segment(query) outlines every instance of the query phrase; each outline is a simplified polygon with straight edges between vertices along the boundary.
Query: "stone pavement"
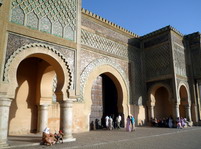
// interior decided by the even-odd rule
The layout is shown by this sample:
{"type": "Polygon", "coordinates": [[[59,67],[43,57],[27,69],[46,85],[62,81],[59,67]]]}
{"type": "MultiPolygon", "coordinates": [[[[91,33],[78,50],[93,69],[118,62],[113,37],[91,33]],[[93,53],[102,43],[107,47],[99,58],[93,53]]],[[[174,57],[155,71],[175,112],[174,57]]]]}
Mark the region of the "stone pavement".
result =
{"type": "Polygon", "coordinates": [[[97,149],[95,148],[102,149],[201,149],[201,127],[194,127],[182,129],[171,128],[164,128],[142,127],[137,127],[136,132],[126,132],[125,129],[109,131],[107,130],[103,130],[93,131],[82,133],[72,135],[76,138],[76,142],[71,142],[60,144],[56,144],[52,146],[48,146],[40,145],[39,144],[41,137],[37,135],[27,136],[13,137],[9,137],[8,143],[11,145],[7,148],[18,149],[23,149],[27,148],[32,149],[41,149],[45,148],[58,149],[97,149]]]}

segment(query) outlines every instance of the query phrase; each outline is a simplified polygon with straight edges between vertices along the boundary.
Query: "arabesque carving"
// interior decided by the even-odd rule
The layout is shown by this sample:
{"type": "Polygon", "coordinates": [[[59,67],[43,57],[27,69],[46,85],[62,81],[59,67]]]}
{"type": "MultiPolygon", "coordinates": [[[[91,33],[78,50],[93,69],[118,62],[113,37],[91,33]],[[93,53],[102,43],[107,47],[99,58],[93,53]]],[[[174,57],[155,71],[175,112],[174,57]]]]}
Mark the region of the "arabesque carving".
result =
{"type": "Polygon", "coordinates": [[[29,49],[30,48],[37,47],[41,47],[45,48],[49,50],[55,54],[65,63],[66,69],[69,75],[69,80],[68,89],[71,88],[72,82],[72,75],[67,61],[65,57],[66,56],[64,56],[57,50],[47,45],[39,43],[31,43],[33,44],[29,44],[22,46],[23,47],[17,49],[9,58],[6,63],[5,66],[3,77],[3,79],[5,82],[9,82],[8,75],[9,67],[13,60],[19,53],[29,49]]]}
{"type": "Polygon", "coordinates": [[[78,102],[82,102],[84,101],[83,96],[84,93],[83,93],[85,86],[86,82],[89,77],[88,77],[91,72],[97,67],[103,65],[109,65],[116,69],[119,72],[123,79],[126,85],[127,89],[129,89],[129,87],[128,78],[126,74],[121,67],[121,66],[116,63],[110,59],[108,58],[99,58],[101,59],[97,59],[93,61],[85,68],[81,74],[80,81],[80,98],[78,98],[78,102]]]}

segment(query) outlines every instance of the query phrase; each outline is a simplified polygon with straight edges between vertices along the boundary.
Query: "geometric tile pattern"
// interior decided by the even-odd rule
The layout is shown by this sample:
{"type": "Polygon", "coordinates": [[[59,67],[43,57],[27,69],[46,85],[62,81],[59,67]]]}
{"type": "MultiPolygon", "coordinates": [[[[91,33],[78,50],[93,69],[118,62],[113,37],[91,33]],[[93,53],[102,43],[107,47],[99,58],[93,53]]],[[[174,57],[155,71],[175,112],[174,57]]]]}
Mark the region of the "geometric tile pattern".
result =
{"type": "Polygon", "coordinates": [[[10,21],[14,23],[20,24],[31,28],[36,29],[52,34],[65,38],[66,37],[70,40],[75,40],[76,24],[76,18],[77,12],[76,14],[77,6],[77,0],[11,0],[12,4],[11,20],[10,21]],[[67,31],[64,31],[66,27],[67,31]]]}
{"type": "Polygon", "coordinates": [[[195,77],[200,77],[201,75],[201,57],[200,48],[198,47],[194,47],[193,49],[192,47],[191,53],[192,51],[191,58],[193,66],[193,72],[195,77]]]}
{"type": "Polygon", "coordinates": [[[150,49],[145,50],[145,60],[146,72],[146,76],[147,80],[152,79],[158,77],[162,75],[166,75],[170,74],[171,70],[171,55],[168,42],[158,47],[150,49]]]}
{"type": "Polygon", "coordinates": [[[37,15],[33,12],[29,12],[31,13],[27,14],[27,19],[26,26],[27,26],[34,29],[38,29],[39,21],[37,15]]]}
{"type": "Polygon", "coordinates": [[[174,60],[176,71],[175,69],[176,74],[183,76],[186,76],[187,75],[186,68],[185,52],[184,49],[185,51],[184,47],[177,45],[179,44],[174,43],[173,45],[174,49],[174,60]]]}
{"type": "Polygon", "coordinates": [[[81,43],[88,46],[96,49],[102,51],[110,53],[114,55],[116,55],[120,57],[127,58],[128,58],[128,46],[126,46],[122,44],[116,42],[103,37],[93,33],[87,31],[82,29],[81,32],[81,43]]]}
{"type": "Polygon", "coordinates": [[[134,61],[130,63],[131,66],[130,70],[131,80],[130,84],[131,82],[131,88],[133,88],[132,91],[132,97],[131,104],[140,105],[142,105],[142,98],[143,92],[144,88],[143,90],[142,71],[141,58],[141,54],[142,54],[140,50],[139,49],[134,51],[134,61]]]}
{"type": "Polygon", "coordinates": [[[57,87],[57,76],[55,75],[53,79],[52,88],[52,102],[55,103],[56,101],[56,96],[55,92],[57,87]]]}

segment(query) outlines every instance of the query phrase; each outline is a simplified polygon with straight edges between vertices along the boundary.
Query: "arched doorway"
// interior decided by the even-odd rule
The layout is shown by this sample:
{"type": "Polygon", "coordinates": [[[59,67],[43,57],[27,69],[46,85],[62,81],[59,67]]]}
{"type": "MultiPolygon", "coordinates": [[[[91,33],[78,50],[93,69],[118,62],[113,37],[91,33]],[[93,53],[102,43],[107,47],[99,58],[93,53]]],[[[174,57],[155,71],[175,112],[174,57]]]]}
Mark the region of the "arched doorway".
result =
{"type": "Polygon", "coordinates": [[[92,101],[92,96],[91,91],[92,93],[92,87],[94,82],[97,78],[99,76],[103,74],[110,78],[112,80],[116,87],[117,91],[117,98],[118,98],[117,102],[118,108],[118,112],[122,113],[123,117],[122,118],[122,123],[124,127],[125,120],[124,115],[127,116],[129,113],[129,100],[128,84],[126,75],[125,75],[123,70],[115,63],[109,59],[105,58],[101,59],[98,59],[88,65],[81,75],[81,96],[85,103],[84,106],[85,110],[84,114],[82,111],[83,116],[86,120],[84,124],[87,127],[83,127],[84,130],[90,130],[90,120],[92,101]]]}
{"type": "Polygon", "coordinates": [[[169,100],[169,96],[170,96],[167,89],[166,88],[162,86],[163,87],[160,87],[156,90],[155,95],[155,106],[154,108],[155,118],[160,119],[166,118],[172,116],[172,108],[171,104],[169,100]]]}
{"type": "Polygon", "coordinates": [[[56,73],[53,67],[49,63],[44,60],[40,58],[34,57],[30,57],[23,60],[19,65],[17,71],[17,75],[18,87],[16,93],[16,97],[11,104],[10,110],[9,123],[9,135],[35,133],[39,131],[40,123],[38,116],[40,117],[40,113],[38,113],[39,109],[39,105],[47,105],[47,110],[48,116],[45,122],[46,127],[48,127],[53,130],[59,130],[59,112],[60,108],[58,103],[56,103],[54,93],[56,86],[54,86],[55,81],[56,73]],[[21,127],[15,127],[19,125],[21,127]]]}
{"type": "Polygon", "coordinates": [[[172,116],[173,118],[173,102],[171,101],[172,99],[172,92],[168,84],[161,83],[157,83],[150,87],[148,93],[149,99],[147,103],[148,109],[149,120],[151,123],[152,119],[161,119],[166,118],[172,116]]]}
{"type": "MultiPolygon", "coordinates": [[[[118,114],[122,114],[122,106],[120,105],[118,105],[120,98],[118,98],[118,92],[115,84],[111,78],[105,74],[101,74],[95,79],[92,86],[91,95],[92,104],[91,107],[90,122],[100,122],[99,125],[104,126],[105,126],[105,119],[104,119],[106,115],[109,116],[111,116],[115,121],[115,119],[118,114]]],[[[122,103],[122,101],[119,102],[122,103]]]]}
{"type": "Polygon", "coordinates": [[[188,116],[187,111],[188,113],[187,109],[188,105],[189,105],[188,100],[188,95],[186,87],[183,85],[181,85],[179,90],[180,102],[179,108],[180,116],[180,117],[187,118],[188,116]]]}
{"type": "Polygon", "coordinates": [[[101,75],[103,79],[103,116],[107,116],[105,115],[112,116],[113,118],[113,119],[117,116],[119,112],[117,102],[118,104],[118,98],[117,89],[113,81],[106,75],[103,74],[101,75]]]}

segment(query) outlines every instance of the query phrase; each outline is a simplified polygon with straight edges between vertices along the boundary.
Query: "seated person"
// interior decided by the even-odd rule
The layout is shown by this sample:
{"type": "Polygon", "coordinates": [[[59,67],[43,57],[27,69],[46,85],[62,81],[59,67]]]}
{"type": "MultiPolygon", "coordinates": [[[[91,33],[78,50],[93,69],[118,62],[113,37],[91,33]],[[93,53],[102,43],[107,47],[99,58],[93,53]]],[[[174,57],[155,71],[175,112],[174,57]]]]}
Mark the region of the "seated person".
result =
{"type": "Polygon", "coordinates": [[[179,117],[176,119],[177,125],[177,129],[182,129],[181,122],[180,118],[179,117]]]}
{"type": "Polygon", "coordinates": [[[43,144],[47,145],[51,145],[55,144],[55,139],[53,134],[51,132],[50,134],[50,129],[49,128],[45,128],[42,135],[42,140],[43,144]]]}
{"type": "Polygon", "coordinates": [[[59,144],[61,140],[63,144],[63,135],[64,135],[62,131],[60,129],[59,132],[54,134],[55,140],[56,138],[56,143],[59,142],[59,144]]]}

